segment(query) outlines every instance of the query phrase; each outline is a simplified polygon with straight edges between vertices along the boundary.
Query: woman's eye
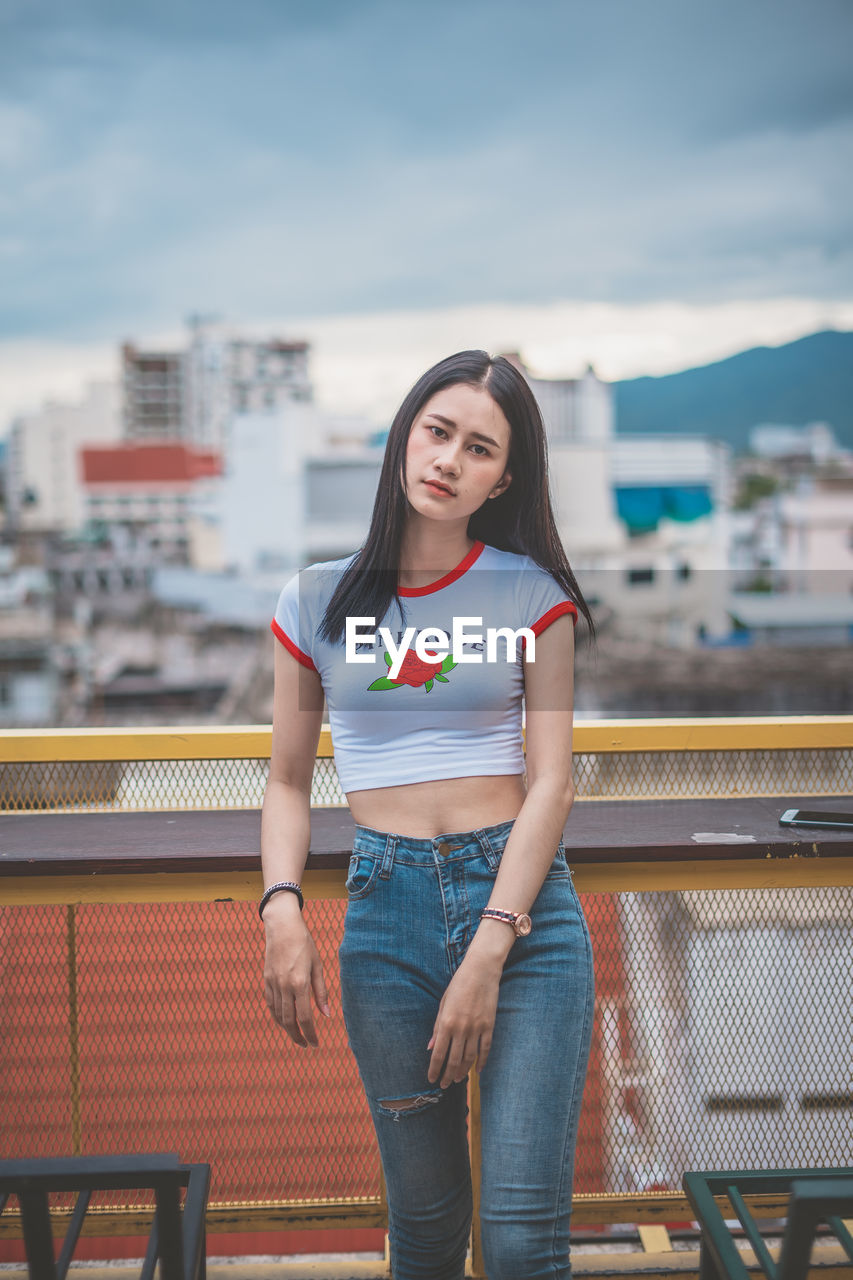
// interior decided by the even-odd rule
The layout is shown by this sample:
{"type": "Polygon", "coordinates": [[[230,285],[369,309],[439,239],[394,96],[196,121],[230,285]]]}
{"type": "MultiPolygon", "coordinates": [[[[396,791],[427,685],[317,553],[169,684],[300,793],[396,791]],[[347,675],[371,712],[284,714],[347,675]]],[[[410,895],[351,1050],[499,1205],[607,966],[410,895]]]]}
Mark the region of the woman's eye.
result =
{"type": "Polygon", "coordinates": [[[443,437],[446,433],[443,428],[430,424],[429,428],[431,432],[436,433],[443,437]]]}
{"type": "Polygon", "coordinates": [[[473,445],[472,448],[480,451],[478,456],[484,455],[488,457],[488,450],[484,446],[480,445],[473,445]]]}

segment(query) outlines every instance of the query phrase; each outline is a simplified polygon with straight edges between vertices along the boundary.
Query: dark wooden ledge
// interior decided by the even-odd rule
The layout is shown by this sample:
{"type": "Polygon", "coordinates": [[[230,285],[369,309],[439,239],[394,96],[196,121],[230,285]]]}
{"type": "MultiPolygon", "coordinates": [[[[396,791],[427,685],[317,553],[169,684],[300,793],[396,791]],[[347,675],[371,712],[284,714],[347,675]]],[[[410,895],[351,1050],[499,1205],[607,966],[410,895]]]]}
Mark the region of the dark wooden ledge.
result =
{"type": "MultiPolygon", "coordinates": [[[[563,833],[570,865],[590,864],[812,858],[853,858],[853,832],[781,827],[777,822],[787,807],[853,811],[853,797],[788,797],[604,801],[577,801],[563,833]],[[749,843],[697,843],[690,837],[697,832],[728,833],[754,837],[749,843]]],[[[166,872],[257,871],[260,865],[260,814],[259,810],[104,813],[0,813],[0,877],[166,872]]],[[[347,866],[355,828],[348,808],[316,808],[312,814],[312,834],[308,868],[335,870],[347,866]]]]}

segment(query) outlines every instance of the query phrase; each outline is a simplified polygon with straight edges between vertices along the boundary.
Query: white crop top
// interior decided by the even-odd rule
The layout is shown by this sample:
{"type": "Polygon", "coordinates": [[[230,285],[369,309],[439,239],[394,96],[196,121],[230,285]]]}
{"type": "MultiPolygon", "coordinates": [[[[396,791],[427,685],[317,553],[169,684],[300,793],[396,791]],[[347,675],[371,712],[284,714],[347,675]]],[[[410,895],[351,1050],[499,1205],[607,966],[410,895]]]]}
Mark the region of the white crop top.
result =
{"type": "Polygon", "coordinates": [[[348,661],[346,637],[334,646],[317,634],[327,606],[352,557],[310,566],[295,576],[282,590],[271,626],[276,636],[299,662],[320,675],[327,702],[336,765],[343,792],[463,776],[519,774],[525,772],[522,739],[523,656],[526,636],[501,637],[488,631],[528,629],[538,636],[558,617],[569,612],[577,622],[577,608],[554,578],[531,559],[477,542],[457,567],[426,588],[400,588],[406,617],[393,599],[384,619],[354,621],[348,656],[368,661],[348,661]],[[447,657],[437,647],[442,637],[424,637],[420,645],[431,661],[422,661],[414,651],[419,633],[428,629],[444,631],[451,643],[447,657]],[[402,643],[408,627],[414,627],[406,650],[402,643]],[[451,644],[456,624],[458,647],[451,644]]]}

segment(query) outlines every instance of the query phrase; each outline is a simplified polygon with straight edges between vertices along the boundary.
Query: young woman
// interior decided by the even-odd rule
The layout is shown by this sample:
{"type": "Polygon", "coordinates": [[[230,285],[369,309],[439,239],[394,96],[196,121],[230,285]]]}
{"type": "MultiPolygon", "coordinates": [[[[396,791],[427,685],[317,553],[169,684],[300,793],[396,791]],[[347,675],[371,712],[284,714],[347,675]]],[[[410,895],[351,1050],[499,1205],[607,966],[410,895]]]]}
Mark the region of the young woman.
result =
{"type": "Polygon", "coordinates": [[[392,1274],[396,1280],[462,1280],[472,1212],[466,1121],[466,1077],[474,1064],[480,1074],[482,1145],[481,1233],[489,1280],[569,1277],[569,1232],[574,1150],[591,1034],[594,983],[589,932],[565,857],[562,833],[573,799],[571,758],[574,626],[579,608],[592,630],[592,619],[565,556],[551,512],[542,417],[524,376],[506,359],[470,350],[450,357],[426,372],[408,394],[391,426],[369,533],[355,556],[306,569],[284,588],[272,626],[276,636],[273,746],[262,820],[266,999],[273,1017],[299,1046],[318,1045],[312,1004],[330,1016],[321,960],[301,914],[299,884],[308,852],[310,792],[325,692],[339,776],[356,825],[340,964],[343,1014],[375,1125],[387,1187],[392,1274]],[[522,748],[522,700],[526,709],[526,761],[522,748]]]}

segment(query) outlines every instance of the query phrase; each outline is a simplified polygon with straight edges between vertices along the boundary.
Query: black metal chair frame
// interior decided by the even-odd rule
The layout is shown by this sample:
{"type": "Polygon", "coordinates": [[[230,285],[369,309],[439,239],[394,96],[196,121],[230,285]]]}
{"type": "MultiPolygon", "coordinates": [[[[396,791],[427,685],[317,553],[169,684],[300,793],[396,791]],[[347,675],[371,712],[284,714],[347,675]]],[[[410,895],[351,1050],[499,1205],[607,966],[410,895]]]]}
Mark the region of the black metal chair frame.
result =
{"type": "Polygon", "coordinates": [[[759,1264],[768,1280],[806,1280],[811,1253],[819,1224],[824,1222],[853,1262],[853,1238],[841,1219],[853,1216],[853,1168],[816,1169],[810,1168],[766,1171],[691,1171],[683,1174],[683,1187],[701,1229],[700,1280],[750,1280],[750,1275],[726,1225],[725,1217],[713,1197],[727,1197],[734,1212],[728,1216],[739,1220],[759,1264]],[[774,1262],[745,1201],[744,1195],[790,1193],[787,1216],[778,1264],[774,1262]]]}
{"type": "Polygon", "coordinates": [[[206,1271],[205,1218],[210,1182],[209,1164],[182,1164],[175,1153],[103,1156],[0,1161],[0,1215],[13,1193],[19,1201],[29,1276],[34,1280],[65,1280],[93,1191],[150,1189],[155,1193],[155,1211],[141,1274],[142,1280],[151,1280],[159,1259],[161,1280],[204,1280],[206,1271]],[[55,1253],[48,1198],[49,1192],[78,1192],[58,1260],[55,1253]],[[180,1197],[181,1187],[187,1188],[182,1209],[180,1197]]]}

